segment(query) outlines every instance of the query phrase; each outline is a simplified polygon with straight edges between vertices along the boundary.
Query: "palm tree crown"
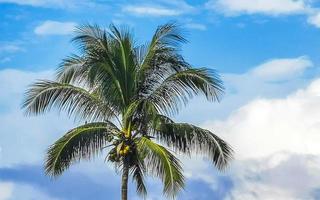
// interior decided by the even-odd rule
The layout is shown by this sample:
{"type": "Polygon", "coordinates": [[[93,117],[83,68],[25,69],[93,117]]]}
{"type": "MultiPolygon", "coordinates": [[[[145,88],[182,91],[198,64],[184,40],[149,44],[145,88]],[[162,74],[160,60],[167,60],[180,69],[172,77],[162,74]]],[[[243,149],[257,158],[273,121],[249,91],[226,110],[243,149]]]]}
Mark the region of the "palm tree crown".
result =
{"type": "Polygon", "coordinates": [[[220,95],[223,91],[222,83],[215,71],[204,68],[194,68],[187,63],[179,53],[180,45],[186,41],[177,25],[173,23],[168,23],[157,28],[150,42],[144,45],[136,45],[131,32],[125,28],[120,29],[111,24],[109,29],[105,30],[96,25],[83,25],[77,29],[77,34],[73,40],[78,46],[81,51],[80,55],[73,55],[64,59],[61,65],[58,69],[55,81],[42,80],[35,83],[27,91],[23,106],[27,114],[41,114],[54,107],[67,112],[69,115],[88,122],[69,131],[52,145],[48,150],[45,165],[46,173],[51,176],[59,176],[73,164],[83,159],[90,159],[104,151],[108,151],[106,160],[111,162],[122,174],[122,199],[127,200],[127,191],[128,179],[130,175],[137,185],[137,192],[144,197],[147,193],[144,181],[146,175],[150,175],[160,178],[164,184],[163,193],[169,197],[174,197],[184,185],[183,169],[180,162],[174,153],[188,154],[195,153],[210,158],[214,166],[221,170],[225,168],[232,156],[232,151],[228,144],[209,131],[186,123],[176,123],[168,117],[175,114],[195,95],[202,94],[210,101],[219,100],[220,95]]]}

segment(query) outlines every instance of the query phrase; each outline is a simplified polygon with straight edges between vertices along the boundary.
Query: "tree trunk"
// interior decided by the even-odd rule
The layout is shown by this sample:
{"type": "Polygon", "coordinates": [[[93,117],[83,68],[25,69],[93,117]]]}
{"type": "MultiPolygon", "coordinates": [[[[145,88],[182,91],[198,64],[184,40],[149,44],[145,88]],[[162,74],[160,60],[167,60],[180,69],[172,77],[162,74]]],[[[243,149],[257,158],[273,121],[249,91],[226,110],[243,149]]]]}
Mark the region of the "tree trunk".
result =
{"type": "Polygon", "coordinates": [[[129,169],[126,163],[124,162],[123,170],[122,175],[122,179],[121,194],[121,200],[128,200],[127,195],[128,197],[128,181],[129,169]]]}

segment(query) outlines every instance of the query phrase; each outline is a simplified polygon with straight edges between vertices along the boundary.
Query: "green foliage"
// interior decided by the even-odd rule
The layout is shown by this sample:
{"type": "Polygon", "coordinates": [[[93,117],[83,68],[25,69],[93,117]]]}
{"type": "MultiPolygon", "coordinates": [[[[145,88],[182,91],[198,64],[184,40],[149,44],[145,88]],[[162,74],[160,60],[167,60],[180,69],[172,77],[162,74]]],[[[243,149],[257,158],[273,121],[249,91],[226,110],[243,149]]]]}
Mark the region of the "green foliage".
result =
{"type": "Polygon", "coordinates": [[[182,173],[182,168],[178,159],[164,147],[156,143],[145,137],[141,137],[138,141],[138,152],[143,152],[145,155],[145,161],[147,166],[148,166],[147,170],[148,170],[150,174],[160,178],[163,182],[164,186],[163,193],[168,196],[172,196],[176,195],[179,190],[184,187],[184,177],[182,173]]]}
{"type": "Polygon", "coordinates": [[[135,182],[136,182],[137,188],[137,193],[143,197],[146,197],[147,193],[147,190],[144,182],[144,177],[146,172],[146,168],[144,163],[143,160],[139,159],[137,159],[136,164],[132,166],[132,177],[135,182]]]}
{"type": "Polygon", "coordinates": [[[218,169],[223,170],[231,159],[232,157],[232,150],[227,143],[211,132],[209,131],[193,125],[185,123],[176,123],[172,120],[167,117],[160,115],[158,115],[153,122],[154,131],[149,131],[160,141],[170,147],[175,151],[184,153],[188,155],[192,153],[203,155],[209,158],[218,169]]]}
{"type": "MultiPolygon", "coordinates": [[[[129,172],[137,187],[137,191],[141,196],[146,197],[147,191],[145,184],[145,177],[149,175],[160,178],[164,186],[163,192],[168,197],[175,197],[184,184],[183,168],[173,152],[189,154],[194,153],[208,157],[218,169],[224,169],[232,157],[232,151],[229,145],[217,136],[207,130],[186,123],[176,123],[165,116],[176,114],[193,96],[202,95],[206,97],[208,101],[219,101],[220,97],[224,90],[222,82],[215,71],[204,68],[194,68],[179,54],[181,45],[186,42],[178,25],[173,23],[169,23],[158,27],[150,42],[143,45],[136,45],[133,35],[127,28],[119,29],[112,24],[107,31],[96,25],[84,25],[79,27],[73,40],[80,50],[79,55],[72,55],[63,60],[57,71],[55,81],[42,80],[35,83],[27,90],[23,106],[27,114],[42,114],[53,108],[64,111],[82,121],[90,122],[69,131],[52,145],[48,150],[45,168],[47,174],[53,176],[59,176],[73,164],[83,159],[91,159],[104,150],[108,152],[106,160],[113,164],[118,171],[129,172]],[[162,146],[155,142],[159,142],[167,146],[162,146]]],[[[125,173],[123,180],[127,180],[125,173]]]]}
{"type": "Polygon", "coordinates": [[[110,122],[106,123],[100,122],[95,123],[91,123],[84,125],[80,126],[69,131],[61,138],[54,143],[48,150],[47,157],[45,165],[45,170],[47,174],[53,176],[57,176],[64,172],[69,166],[75,162],[78,162],[82,159],[90,159],[100,152],[105,145],[109,142],[112,141],[114,136],[120,133],[117,127],[110,122]]]}
{"type": "Polygon", "coordinates": [[[100,94],[95,91],[89,90],[76,86],[70,84],[44,80],[36,83],[27,91],[25,100],[23,106],[26,110],[26,114],[41,114],[47,111],[53,107],[66,111],[69,115],[73,115],[76,117],[88,120],[102,120],[117,116],[113,109],[108,103],[102,99],[100,94]]]}

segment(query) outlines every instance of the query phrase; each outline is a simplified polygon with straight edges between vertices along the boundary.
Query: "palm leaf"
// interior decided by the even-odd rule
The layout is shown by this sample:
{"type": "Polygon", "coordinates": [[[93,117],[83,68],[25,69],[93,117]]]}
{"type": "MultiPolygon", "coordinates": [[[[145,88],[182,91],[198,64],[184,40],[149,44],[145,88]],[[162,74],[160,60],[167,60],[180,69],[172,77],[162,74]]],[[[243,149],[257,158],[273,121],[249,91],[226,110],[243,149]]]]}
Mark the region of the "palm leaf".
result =
{"type": "Polygon", "coordinates": [[[144,163],[138,160],[136,164],[132,167],[132,177],[136,184],[137,189],[136,189],[138,194],[143,197],[146,197],[147,195],[147,190],[144,182],[144,178],[146,170],[144,163]]]}
{"type": "Polygon", "coordinates": [[[160,178],[163,182],[164,186],[163,193],[169,197],[173,197],[177,194],[180,189],[184,188],[184,177],[182,173],[182,168],[178,159],[164,147],[160,145],[155,143],[149,139],[145,137],[141,137],[137,145],[138,147],[138,151],[146,155],[145,160],[148,172],[155,176],[160,178]]]}
{"type": "Polygon", "coordinates": [[[71,164],[78,162],[82,159],[88,160],[92,158],[101,152],[102,148],[111,140],[113,136],[119,134],[120,132],[117,127],[110,122],[98,122],[96,123],[90,123],[80,126],[69,131],[62,137],[58,140],[48,149],[45,167],[46,174],[53,176],[57,176],[64,172],[71,164]]]}
{"type": "Polygon", "coordinates": [[[145,54],[145,58],[142,64],[141,72],[145,71],[149,66],[150,68],[149,62],[152,61],[158,50],[160,50],[163,48],[174,50],[178,50],[180,46],[181,43],[185,43],[187,41],[183,36],[179,27],[176,23],[168,23],[158,27],[154,34],[152,39],[149,45],[148,44],[148,49],[145,54]]]}
{"type": "Polygon", "coordinates": [[[56,77],[57,81],[63,83],[71,83],[75,84],[86,83],[88,80],[88,70],[90,69],[88,65],[87,64],[86,59],[77,55],[71,55],[63,60],[58,69],[57,68],[56,77]]]}
{"type": "Polygon", "coordinates": [[[190,124],[184,123],[175,123],[170,119],[163,116],[159,116],[157,120],[155,120],[154,125],[155,130],[153,133],[156,138],[165,144],[169,147],[173,148],[174,151],[185,153],[189,155],[192,153],[200,154],[208,157],[218,169],[222,170],[227,167],[228,163],[232,158],[233,151],[231,147],[223,140],[211,132],[207,130],[190,124]]]}
{"type": "Polygon", "coordinates": [[[107,47],[105,45],[109,39],[108,34],[104,29],[102,29],[97,25],[96,24],[92,25],[88,24],[83,24],[85,25],[78,26],[76,30],[76,36],[71,40],[78,45],[83,52],[83,53],[87,53],[87,51],[93,48],[101,48],[103,49],[107,47]]]}
{"type": "Polygon", "coordinates": [[[202,93],[209,101],[219,100],[220,96],[223,92],[223,87],[222,82],[219,77],[214,71],[203,68],[201,69],[190,69],[192,68],[177,72],[173,74],[166,78],[159,84],[155,88],[146,98],[151,101],[163,112],[167,114],[174,114],[178,112],[182,105],[185,105],[191,97],[202,93]]]}
{"type": "Polygon", "coordinates": [[[140,46],[136,51],[136,56],[138,57],[139,69],[137,75],[139,82],[139,93],[143,93],[146,88],[151,87],[153,82],[166,73],[166,71],[176,71],[184,68],[190,65],[184,61],[184,59],[178,53],[180,45],[186,41],[181,32],[178,25],[174,23],[168,23],[158,27],[158,28],[154,34],[150,44],[140,46]]]}
{"type": "Polygon", "coordinates": [[[50,81],[40,81],[34,84],[33,84],[31,88],[26,92],[26,96],[22,107],[26,109],[26,114],[40,114],[45,112],[49,110],[53,107],[57,107],[60,111],[65,110],[69,115],[73,115],[80,118],[92,120],[97,119],[107,119],[111,117],[115,117],[116,115],[115,111],[110,107],[109,108],[108,102],[103,101],[100,97],[100,94],[98,94],[94,91],[90,92],[80,87],[75,86],[70,84],[50,81]]]}

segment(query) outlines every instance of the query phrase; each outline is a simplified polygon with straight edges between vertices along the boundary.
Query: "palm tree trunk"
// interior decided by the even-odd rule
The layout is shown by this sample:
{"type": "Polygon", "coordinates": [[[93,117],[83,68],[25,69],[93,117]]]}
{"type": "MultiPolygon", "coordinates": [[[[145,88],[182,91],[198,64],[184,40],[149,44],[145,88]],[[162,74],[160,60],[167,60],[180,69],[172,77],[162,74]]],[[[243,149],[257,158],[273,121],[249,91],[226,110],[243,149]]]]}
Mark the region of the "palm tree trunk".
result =
{"type": "Polygon", "coordinates": [[[127,200],[128,198],[127,199],[128,193],[128,181],[129,169],[127,164],[124,164],[123,169],[122,176],[122,180],[121,195],[121,200],[127,200]]]}

